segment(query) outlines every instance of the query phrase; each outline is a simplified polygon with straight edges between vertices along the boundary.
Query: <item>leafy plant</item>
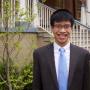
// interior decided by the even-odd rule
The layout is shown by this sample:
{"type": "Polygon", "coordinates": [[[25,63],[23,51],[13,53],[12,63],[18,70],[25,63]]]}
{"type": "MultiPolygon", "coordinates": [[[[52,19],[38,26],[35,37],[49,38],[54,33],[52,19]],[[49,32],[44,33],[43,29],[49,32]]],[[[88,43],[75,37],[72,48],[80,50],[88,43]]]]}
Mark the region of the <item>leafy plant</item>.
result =
{"type": "MultiPolygon", "coordinates": [[[[12,72],[10,74],[10,81],[12,85],[12,89],[15,90],[25,90],[23,89],[27,90],[31,90],[32,88],[32,77],[33,79],[32,73],[33,75],[32,68],[32,64],[27,64],[29,65],[26,65],[23,67],[21,71],[18,71],[17,67],[15,66],[12,67],[12,72]]],[[[6,81],[4,80],[2,80],[2,78],[0,74],[0,90],[4,90],[4,88],[6,85],[6,81]]],[[[3,68],[2,68],[2,71],[1,69],[0,72],[2,74],[4,73],[2,72],[3,70],[3,68]]],[[[3,66],[1,65],[3,64],[0,64],[0,68],[3,67],[3,66]]]]}

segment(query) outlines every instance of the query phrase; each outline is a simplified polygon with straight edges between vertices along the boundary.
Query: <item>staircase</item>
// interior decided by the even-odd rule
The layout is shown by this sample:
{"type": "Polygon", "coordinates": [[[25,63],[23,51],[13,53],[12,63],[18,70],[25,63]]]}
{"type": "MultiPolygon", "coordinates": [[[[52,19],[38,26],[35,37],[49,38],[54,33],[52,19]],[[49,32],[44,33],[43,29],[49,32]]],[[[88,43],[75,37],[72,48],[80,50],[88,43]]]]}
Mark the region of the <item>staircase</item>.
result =
{"type": "MultiPolygon", "coordinates": [[[[35,14],[39,14],[37,15],[38,17],[39,24],[36,28],[39,30],[36,30],[38,39],[38,45],[41,46],[42,46],[49,43],[53,41],[53,35],[51,31],[50,22],[50,18],[51,14],[56,10],[52,8],[51,8],[46,5],[43,4],[39,2],[38,5],[38,10],[37,10],[34,8],[33,11],[31,11],[33,6],[32,1],[34,0],[26,0],[26,5],[27,5],[26,7],[28,11],[29,12],[27,16],[30,17],[31,17],[31,15],[34,11],[34,10],[39,11],[35,14]]],[[[71,36],[71,42],[74,44],[84,48],[90,51],[90,28],[89,28],[86,26],[80,23],[79,21],[75,20],[74,26],[73,29],[71,36]]],[[[14,11],[10,19],[11,21],[10,26],[12,26],[12,22],[15,27],[15,1],[15,0],[14,1],[14,2],[11,2],[12,8],[11,6],[12,11],[13,9],[14,11]],[[14,20],[12,20],[13,18],[14,20]]],[[[3,27],[3,22],[1,19],[0,23],[0,27],[3,27]]],[[[3,20],[3,11],[4,13],[3,9],[4,10],[2,7],[2,13],[1,15],[3,20]]],[[[1,5],[3,8],[3,2],[2,0],[2,5],[1,5]]],[[[28,32],[27,30],[26,32],[28,32]]]]}
{"type": "MultiPolygon", "coordinates": [[[[53,35],[51,31],[50,22],[50,16],[55,10],[55,9],[48,7],[48,6],[41,3],[39,3],[39,10],[38,8],[39,16],[40,24],[38,28],[38,41],[40,41],[39,46],[40,46],[50,43],[53,39],[52,40],[53,36],[53,35]]],[[[73,30],[71,36],[71,42],[76,45],[84,48],[90,51],[90,28],[80,23],[79,21],[75,20],[74,27],[73,25],[73,30]]]]}

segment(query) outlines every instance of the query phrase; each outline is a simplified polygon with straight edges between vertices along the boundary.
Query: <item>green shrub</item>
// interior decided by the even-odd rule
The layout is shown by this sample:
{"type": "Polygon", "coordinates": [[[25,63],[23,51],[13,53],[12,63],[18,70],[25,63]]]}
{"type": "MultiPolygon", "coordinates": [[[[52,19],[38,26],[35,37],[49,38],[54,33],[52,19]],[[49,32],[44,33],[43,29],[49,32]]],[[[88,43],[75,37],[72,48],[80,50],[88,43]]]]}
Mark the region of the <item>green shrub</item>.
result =
{"type": "MultiPolygon", "coordinates": [[[[21,71],[18,71],[17,68],[14,66],[11,68],[11,72],[10,72],[10,81],[11,81],[11,85],[12,85],[13,90],[32,90],[32,78],[34,77],[32,75],[34,74],[32,73],[32,64],[29,64],[24,66],[21,71]]],[[[2,65],[0,65],[0,73],[2,73],[0,76],[2,76],[2,78],[0,77],[0,90],[6,90],[4,89],[6,85],[6,81],[2,75],[3,75],[3,72],[2,72],[3,71],[3,66],[2,65]],[[2,68],[2,71],[1,68],[2,68]],[[3,78],[3,79],[2,79],[3,78]]]]}

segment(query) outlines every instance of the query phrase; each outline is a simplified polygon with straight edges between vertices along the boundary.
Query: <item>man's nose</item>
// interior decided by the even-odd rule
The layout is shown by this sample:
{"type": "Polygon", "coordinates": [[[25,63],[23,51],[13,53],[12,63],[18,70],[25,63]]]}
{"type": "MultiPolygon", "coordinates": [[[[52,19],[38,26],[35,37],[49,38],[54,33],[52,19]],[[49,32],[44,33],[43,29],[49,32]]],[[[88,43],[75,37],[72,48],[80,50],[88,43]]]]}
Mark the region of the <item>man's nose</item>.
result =
{"type": "Polygon", "coordinates": [[[58,31],[62,32],[66,32],[64,28],[62,28],[58,31]]]}

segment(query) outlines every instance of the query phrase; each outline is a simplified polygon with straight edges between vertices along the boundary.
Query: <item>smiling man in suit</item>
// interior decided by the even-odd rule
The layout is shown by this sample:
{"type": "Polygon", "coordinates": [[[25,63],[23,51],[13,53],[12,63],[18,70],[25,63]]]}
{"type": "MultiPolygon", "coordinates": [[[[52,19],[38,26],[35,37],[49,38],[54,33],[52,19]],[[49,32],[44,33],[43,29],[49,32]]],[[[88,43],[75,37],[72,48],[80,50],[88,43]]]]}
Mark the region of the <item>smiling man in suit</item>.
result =
{"type": "Polygon", "coordinates": [[[33,54],[34,61],[33,68],[33,90],[90,90],[89,83],[90,85],[89,80],[90,76],[89,75],[89,65],[90,53],[86,50],[82,48],[77,46],[70,43],[70,33],[71,33],[74,22],[74,19],[72,15],[68,10],[64,9],[57,9],[51,16],[50,21],[51,27],[54,37],[55,41],[52,43],[48,45],[42,47],[35,50],[33,54]]]}

